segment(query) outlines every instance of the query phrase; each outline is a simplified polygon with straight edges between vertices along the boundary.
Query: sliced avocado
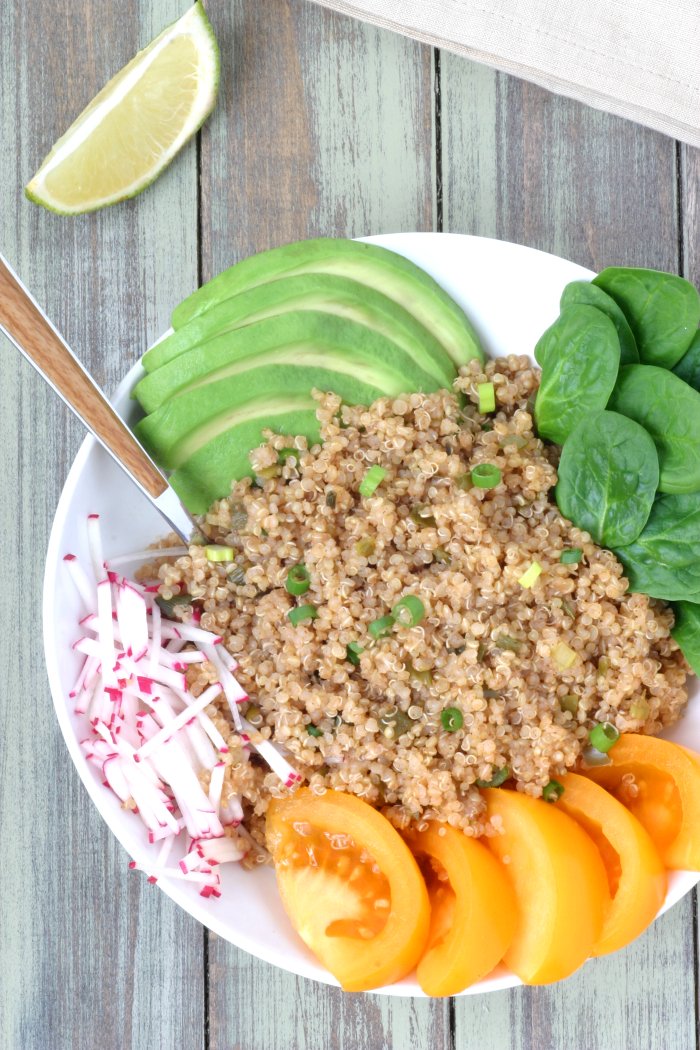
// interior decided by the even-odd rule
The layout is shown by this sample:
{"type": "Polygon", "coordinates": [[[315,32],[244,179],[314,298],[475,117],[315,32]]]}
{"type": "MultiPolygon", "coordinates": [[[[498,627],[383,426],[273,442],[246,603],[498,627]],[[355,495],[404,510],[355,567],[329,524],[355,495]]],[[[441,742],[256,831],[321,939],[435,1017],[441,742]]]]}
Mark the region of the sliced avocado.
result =
{"type": "Polygon", "coordinates": [[[435,336],[458,368],[474,359],[485,360],[477,335],[462,309],[426,272],[399,254],[379,246],[352,240],[323,238],[298,242],[255,255],[243,260],[222,273],[195,292],[176,308],[172,316],[172,325],[177,330],[223,301],[254,287],[272,282],[281,277],[313,273],[333,274],[350,278],[387,296],[403,307],[435,336]]]}
{"type": "Polygon", "coordinates": [[[309,397],[287,397],[272,400],[265,398],[246,407],[242,412],[230,414],[226,421],[226,429],[212,437],[196,451],[171,475],[169,480],[188,509],[195,514],[205,513],[214,501],[229,494],[233,481],[252,474],[249,452],[264,442],[263,431],[268,429],[281,435],[305,436],[311,445],[319,439],[320,426],[316,416],[316,403],[309,397]]]}
{"type": "Polygon", "coordinates": [[[177,356],[218,335],[236,330],[269,317],[301,311],[323,312],[360,323],[391,340],[407,351],[420,367],[434,376],[445,387],[450,387],[456,373],[453,363],[439,341],[406,310],[391,299],[370,287],[344,277],[325,274],[306,274],[273,281],[229,298],[196,317],[151,348],[142,359],[143,368],[150,374],[177,356]]]}
{"type": "Polygon", "coordinates": [[[321,312],[301,311],[268,318],[236,331],[220,335],[180,355],[148,375],[136,385],[134,394],[146,412],[152,412],[171,397],[199,385],[228,377],[249,369],[270,364],[296,364],[351,372],[381,390],[389,381],[392,391],[398,381],[402,393],[417,391],[431,392],[444,387],[445,382],[420,368],[411,355],[394,342],[356,322],[321,312]]]}
{"type": "Polygon", "coordinates": [[[297,395],[306,398],[308,403],[313,403],[310,396],[312,389],[336,392],[345,402],[353,404],[369,404],[383,396],[396,396],[404,391],[401,379],[392,385],[390,373],[383,377],[382,387],[374,385],[357,377],[357,369],[350,364],[347,372],[285,364],[251,369],[234,376],[194,388],[164,403],[161,407],[138,423],[135,428],[136,434],[157,462],[166,469],[174,469],[182,465],[200,446],[227,427],[226,419],[248,409],[253,401],[256,414],[261,414],[260,404],[266,399],[271,402],[281,397],[297,395]]]}

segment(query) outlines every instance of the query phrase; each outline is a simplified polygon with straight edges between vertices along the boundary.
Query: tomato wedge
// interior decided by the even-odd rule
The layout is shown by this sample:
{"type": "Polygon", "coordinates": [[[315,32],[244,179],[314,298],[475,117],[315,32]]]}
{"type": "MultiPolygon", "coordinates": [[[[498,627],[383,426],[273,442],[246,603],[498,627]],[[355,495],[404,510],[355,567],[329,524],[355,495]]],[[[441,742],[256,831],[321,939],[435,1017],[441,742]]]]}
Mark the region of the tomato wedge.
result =
{"type": "Polygon", "coordinates": [[[294,928],[312,951],[347,991],[363,991],[398,981],[414,968],[424,949],[429,930],[430,908],[426,886],[417,863],[399,834],[383,815],[356,796],[331,790],[319,796],[307,788],[299,788],[291,798],[272,801],[267,814],[267,842],[274,861],[282,901],[294,928]]]}
{"type": "Polygon", "coordinates": [[[483,840],[506,865],[506,870],[514,886],[519,909],[519,921],[512,944],[504,958],[505,964],[527,984],[543,984],[562,979],[577,969],[591,954],[600,937],[610,899],[605,868],[594,843],[575,821],[554,805],[511,790],[494,788],[483,790],[490,818],[499,817],[504,832],[483,840]]]}
{"type": "Polygon", "coordinates": [[[700,757],[671,741],[639,734],[623,734],[609,752],[611,764],[585,769],[585,775],[610,792],[636,816],[653,840],[666,867],[672,869],[700,870],[700,757]]]}
{"type": "Polygon", "coordinates": [[[421,864],[426,879],[431,907],[431,917],[427,948],[417,966],[417,977],[422,990],[433,997],[455,995],[487,974],[500,962],[512,940],[517,920],[517,909],[514,891],[499,861],[483,844],[446,824],[431,822],[426,830],[405,832],[403,837],[421,864]]]}
{"type": "Polygon", "coordinates": [[[580,825],[596,845],[606,868],[611,899],[600,939],[594,949],[593,955],[607,954],[627,945],[646,929],[655,917],[665,898],[667,880],[665,868],[654,843],[639,821],[614,796],[586,777],[571,773],[560,779],[565,791],[557,805],[580,825]]]}

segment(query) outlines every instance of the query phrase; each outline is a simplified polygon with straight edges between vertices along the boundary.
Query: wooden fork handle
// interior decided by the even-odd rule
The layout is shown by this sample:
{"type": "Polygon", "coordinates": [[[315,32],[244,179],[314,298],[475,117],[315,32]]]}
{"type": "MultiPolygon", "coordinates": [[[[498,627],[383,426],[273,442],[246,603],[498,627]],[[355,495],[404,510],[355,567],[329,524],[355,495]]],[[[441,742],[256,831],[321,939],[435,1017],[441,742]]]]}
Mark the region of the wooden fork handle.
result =
{"type": "Polygon", "coordinates": [[[40,308],[2,257],[0,255],[0,326],[16,346],[44,377],[85,425],[153,500],[163,495],[169,487],[166,478],[156,466],[40,308]]]}

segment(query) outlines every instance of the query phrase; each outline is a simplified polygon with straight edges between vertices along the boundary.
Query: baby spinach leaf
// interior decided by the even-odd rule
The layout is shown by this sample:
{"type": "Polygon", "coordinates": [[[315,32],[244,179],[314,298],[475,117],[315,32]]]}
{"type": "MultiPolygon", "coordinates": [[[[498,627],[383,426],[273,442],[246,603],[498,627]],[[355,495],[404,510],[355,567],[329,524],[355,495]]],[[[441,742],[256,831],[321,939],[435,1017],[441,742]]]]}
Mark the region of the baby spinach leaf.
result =
{"type": "Polygon", "coordinates": [[[613,549],[614,553],[623,565],[632,591],[671,601],[685,600],[700,603],[700,493],[662,495],[655,501],[645,528],[634,543],[613,549]]]}
{"type": "Polygon", "coordinates": [[[577,424],[593,412],[604,409],[614,386],[619,368],[620,350],[618,336],[612,321],[597,309],[587,305],[573,305],[564,309],[556,323],[549,328],[538,345],[546,338],[547,342],[541,354],[542,374],[535,405],[535,418],[540,435],[561,445],[577,424]]]}
{"type": "Polygon", "coordinates": [[[692,341],[689,348],[673,370],[674,374],[697,391],[700,391],[700,330],[695,336],[692,341]]]}
{"type": "Polygon", "coordinates": [[[660,466],[659,490],[666,493],[685,493],[700,490],[700,394],[668,370],[649,365],[630,365],[622,368],[609,404],[610,409],[635,420],[649,432],[657,448],[660,466]]]}
{"type": "Polygon", "coordinates": [[[558,470],[558,482],[555,493],[559,510],[579,528],[587,531],[598,544],[609,547],[622,546],[633,542],[641,533],[649,517],[659,480],[659,464],[654,442],[644,428],[622,415],[607,410],[585,418],[571,433],[564,444],[558,470]]]}
{"type": "Polygon", "coordinates": [[[570,305],[585,304],[596,307],[609,317],[615,326],[620,344],[620,361],[622,365],[635,363],[639,363],[639,354],[634,336],[627,320],[623,312],[616,302],[601,288],[589,281],[575,281],[570,283],[565,287],[560,302],[561,310],[570,305]]]}
{"type": "Polygon", "coordinates": [[[687,350],[700,324],[700,295],[691,283],[676,275],[643,268],[609,267],[604,270],[592,281],[618,303],[627,318],[635,338],[641,362],[669,369],[674,367],[687,350]]]}
{"type": "Polygon", "coordinates": [[[700,676],[700,605],[681,600],[673,605],[675,621],[670,633],[680,647],[686,660],[696,675],[700,676]]]}

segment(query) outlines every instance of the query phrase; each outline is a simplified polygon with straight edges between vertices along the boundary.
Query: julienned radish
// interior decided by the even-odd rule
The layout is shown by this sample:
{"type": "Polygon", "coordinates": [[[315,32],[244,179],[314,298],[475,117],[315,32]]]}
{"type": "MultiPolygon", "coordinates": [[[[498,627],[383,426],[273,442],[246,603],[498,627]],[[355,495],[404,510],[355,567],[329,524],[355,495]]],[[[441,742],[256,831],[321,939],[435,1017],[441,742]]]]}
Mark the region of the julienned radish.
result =
{"type": "Polygon", "coordinates": [[[88,573],[71,553],[63,558],[86,613],[78,623],[83,633],[72,647],[85,658],[70,694],[76,714],[85,718],[87,734],[80,744],[88,760],[101,770],[104,784],[145,823],[149,844],[163,843],[129,867],[148,872],[151,883],[165,877],[198,884],[202,897],[220,896],[219,865],[241,860],[246,851],[246,833],[239,826],[244,814],[239,795],[223,796],[228,745],[205,709],[223,693],[244,747],[253,747],[288,788],[302,779],[275,744],[258,738],[254,729],[242,716],[238,706],[249,698],[236,678],[237,662],[225,649],[220,637],[195,625],[164,619],[154,593],[158,590],[120,576],[112,567],[149,561],[164,555],[187,554],[186,548],[141,551],[105,563],[98,515],[90,515],[86,526],[91,568],[88,573]],[[214,666],[220,678],[197,698],[188,690],[186,672],[191,664],[207,661],[214,666]],[[176,843],[182,854],[177,866],[166,866],[176,843]],[[208,773],[208,792],[202,785],[208,773]]]}

